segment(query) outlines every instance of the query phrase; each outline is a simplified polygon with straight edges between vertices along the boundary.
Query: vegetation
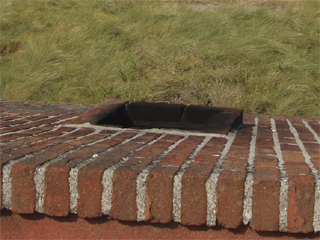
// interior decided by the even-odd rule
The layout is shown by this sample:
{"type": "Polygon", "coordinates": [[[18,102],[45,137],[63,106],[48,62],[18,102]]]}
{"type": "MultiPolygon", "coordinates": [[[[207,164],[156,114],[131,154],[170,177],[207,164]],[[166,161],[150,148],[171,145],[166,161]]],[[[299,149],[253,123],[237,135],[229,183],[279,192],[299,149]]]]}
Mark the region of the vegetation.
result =
{"type": "Polygon", "coordinates": [[[1,58],[1,80],[0,97],[9,99],[91,104],[96,104],[108,98],[118,98],[136,101],[165,102],[243,108],[246,112],[262,114],[320,116],[319,96],[320,92],[319,69],[319,0],[277,1],[239,0],[219,0],[187,1],[191,4],[181,4],[186,1],[146,1],[50,0],[44,1],[2,0],[0,4],[1,58]]]}

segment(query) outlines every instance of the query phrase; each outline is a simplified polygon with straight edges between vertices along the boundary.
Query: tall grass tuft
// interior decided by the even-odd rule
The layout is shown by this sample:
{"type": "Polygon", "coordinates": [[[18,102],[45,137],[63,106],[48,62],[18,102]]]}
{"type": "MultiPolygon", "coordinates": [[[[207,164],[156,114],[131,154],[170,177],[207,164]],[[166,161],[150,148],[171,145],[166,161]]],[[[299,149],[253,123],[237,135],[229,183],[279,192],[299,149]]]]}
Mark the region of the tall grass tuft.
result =
{"type": "Polygon", "coordinates": [[[64,1],[52,0],[42,1],[4,0],[0,2],[1,59],[1,98],[25,100],[96,104],[107,98],[120,98],[132,101],[162,101],[166,102],[242,108],[247,112],[263,114],[320,116],[319,96],[320,92],[319,69],[319,0],[305,0],[289,2],[283,7],[283,1],[272,0],[274,5],[270,6],[246,4],[235,4],[235,1],[223,1],[212,1],[218,5],[197,8],[195,4],[187,4],[151,1],[64,1]]]}

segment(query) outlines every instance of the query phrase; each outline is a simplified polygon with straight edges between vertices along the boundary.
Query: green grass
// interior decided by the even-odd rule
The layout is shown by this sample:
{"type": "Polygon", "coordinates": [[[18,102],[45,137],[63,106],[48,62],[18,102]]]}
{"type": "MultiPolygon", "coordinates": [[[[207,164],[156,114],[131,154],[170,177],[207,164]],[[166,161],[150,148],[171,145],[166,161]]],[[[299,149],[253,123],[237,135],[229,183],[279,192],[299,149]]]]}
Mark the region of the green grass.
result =
{"type": "Polygon", "coordinates": [[[96,104],[108,98],[118,98],[136,101],[165,102],[243,108],[246,112],[262,114],[320,116],[319,96],[320,92],[319,69],[319,1],[303,0],[285,5],[277,5],[277,1],[273,1],[275,9],[269,6],[245,4],[241,1],[203,1],[222,5],[214,10],[197,10],[182,4],[168,4],[172,1],[161,2],[133,1],[73,1],[69,0],[57,1],[30,1],[2,0],[0,4],[1,58],[1,82],[0,97],[10,99],[91,104],[96,104]]]}

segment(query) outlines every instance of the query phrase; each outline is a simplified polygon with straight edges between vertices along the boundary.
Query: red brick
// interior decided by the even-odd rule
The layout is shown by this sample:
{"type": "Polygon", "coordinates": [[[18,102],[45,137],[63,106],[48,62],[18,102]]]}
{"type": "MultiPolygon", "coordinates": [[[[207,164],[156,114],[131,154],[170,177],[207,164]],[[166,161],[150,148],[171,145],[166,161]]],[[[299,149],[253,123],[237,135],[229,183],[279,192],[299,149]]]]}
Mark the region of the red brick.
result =
{"type": "Polygon", "coordinates": [[[41,125],[51,125],[60,120],[63,119],[63,116],[56,116],[56,117],[45,119],[36,122],[32,122],[16,126],[15,126],[1,130],[1,134],[18,131],[25,129],[28,129],[34,127],[38,127],[41,125]]]}
{"type": "Polygon", "coordinates": [[[36,136],[33,136],[21,139],[16,141],[12,141],[0,146],[0,148],[2,152],[25,145],[29,145],[28,144],[37,142],[41,140],[45,140],[52,137],[57,136],[59,136],[65,133],[73,130],[75,128],[69,128],[63,127],[56,130],[57,131],[43,133],[36,136]]]}
{"type": "Polygon", "coordinates": [[[176,135],[171,135],[169,134],[167,135],[163,138],[161,139],[163,140],[176,142],[183,138],[182,136],[176,135]]]}
{"type": "Polygon", "coordinates": [[[220,155],[217,155],[219,154],[213,156],[212,154],[208,154],[205,152],[200,152],[200,154],[199,152],[195,158],[195,161],[200,162],[207,162],[214,163],[219,159],[220,155]]]}
{"type": "Polygon", "coordinates": [[[310,175],[311,173],[311,171],[308,165],[304,162],[285,162],[285,166],[286,168],[287,174],[301,174],[310,175]]]}
{"type": "Polygon", "coordinates": [[[209,140],[201,150],[204,151],[222,151],[223,148],[227,141],[227,139],[223,138],[213,138],[209,140]]]}
{"type": "Polygon", "coordinates": [[[244,192],[244,181],[246,177],[246,172],[236,172],[232,171],[222,170],[219,177],[217,185],[217,219],[218,225],[227,228],[236,228],[242,225],[243,200],[244,192]]]}
{"type": "Polygon", "coordinates": [[[167,223],[171,222],[172,218],[173,202],[173,180],[174,176],[180,167],[168,166],[160,166],[150,170],[150,172],[147,178],[146,206],[146,220],[155,223],[167,223]]]}
{"type": "Polygon", "coordinates": [[[183,142],[181,143],[176,147],[172,150],[172,153],[177,153],[188,154],[192,154],[195,149],[197,145],[196,144],[186,143],[183,142]]]}
{"type": "MultiPolygon", "coordinates": [[[[57,143],[63,143],[67,141],[81,137],[85,137],[84,136],[93,132],[94,132],[94,130],[89,128],[83,128],[81,129],[63,136],[59,136],[51,139],[49,141],[57,143]]],[[[89,137],[90,139],[90,136],[89,136],[85,138],[87,139],[89,137]]],[[[83,141],[83,138],[82,140],[79,141],[83,141]]]]}
{"type": "Polygon", "coordinates": [[[25,164],[14,164],[12,170],[12,211],[16,213],[30,214],[35,212],[35,188],[33,178],[33,173],[34,169],[30,166],[25,164]]]}
{"type": "Polygon", "coordinates": [[[131,158],[121,166],[114,171],[113,178],[113,192],[112,203],[111,216],[118,220],[135,221],[137,217],[136,192],[136,181],[138,176],[141,172],[153,159],[141,158],[131,158]]]}
{"type": "Polygon", "coordinates": [[[15,120],[4,122],[1,123],[1,128],[4,128],[9,127],[13,125],[21,124],[29,122],[27,121],[29,120],[21,119],[17,119],[15,120]]]}
{"type": "Polygon", "coordinates": [[[257,138],[256,147],[261,148],[273,148],[274,146],[273,140],[271,135],[270,134],[270,138],[262,138],[264,139],[260,138],[261,139],[257,138]]]}
{"type": "MultiPolygon", "coordinates": [[[[157,145],[156,143],[147,147],[140,151],[134,156],[139,157],[156,158],[154,157],[158,156],[163,153],[166,149],[166,147],[157,147],[157,145]]],[[[173,144],[173,142],[170,142],[170,144],[173,144]]]]}
{"type": "Polygon", "coordinates": [[[1,136],[0,141],[1,143],[12,140],[18,138],[23,137],[27,137],[36,134],[42,133],[48,131],[52,129],[52,127],[42,127],[40,128],[35,129],[20,131],[22,132],[14,132],[1,136]]]}
{"type": "Polygon", "coordinates": [[[256,155],[255,157],[254,164],[257,165],[262,165],[277,166],[278,164],[278,160],[276,156],[270,156],[260,155],[256,155]]]}
{"type": "Polygon", "coordinates": [[[34,171],[36,166],[46,161],[56,157],[64,153],[69,150],[68,146],[55,146],[49,150],[44,153],[36,155],[35,157],[24,160],[26,161],[19,162],[13,165],[12,170],[12,211],[18,213],[33,213],[35,205],[34,206],[34,201],[36,197],[35,188],[33,180],[34,171]]]}
{"type": "Polygon", "coordinates": [[[104,170],[113,165],[114,164],[118,163],[121,159],[129,154],[133,151],[140,147],[143,143],[130,142],[124,145],[118,146],[108,153],[103,155],[100,155],[95,161],[80,169],[78,175],[78,192],[79,196],[78,203],[78,215],[81,217],[89,217],[87,218],[97,217],[101,216],[101,192],[103,187],[101,181],[104,170]],[[86,179],[89,178],[89,180],[86,179]]]}
{"type": "Polygon", "coordinates": [[[259,155],[276,155],[276,153],[274,149],[272,148],[261,148],[257,146],[256,149],[256,154],[259,155]]]}
{"type": "Polygon", "coordinates": [[[294,162],[305,162],[305,159],[301,152],[297,151],[293,151],[285,150],[283,152],[282,150],[282,155],[285,162],[289,161],[294,162]]]}
{"type": "Polygon", "coordinates": [[[282,143],[280,145],[282,151],[286,150],[291,151],[296,151],[300,152],[301,151],[298,145],[294,144],[290,144],[282,143]]]}
{"type": "Polygon", "coordinates": [[[67,168],[50,166],[46,168],[45,177],[45,185],[44,196],[45,194],[44,203],[44,213],[51,216],[67,216],[69,213],[69,206],[70,202],[69,197],[69,183],[68,178],[69,176],[67,168]]]}
{"type": "MultiPolygon", "coordinates": [[[[228,158],[224,161],[223,165],[223,169],[225,170],[232,171],[236,171],[240,173],[241,171],[241,173],[245,172],[247,164],[243,161],[235,161],[234,158],[228,158]]],[[[241,160],[246,160],[244,159],[238,159],[241,160]]]]}
{"type": "MultiPolygon", "coordinates": [[[[12,194],[12,203],[15,204],[15,208],[13,208],[13,211],[19,213],[30,213],[30,209],[26,209],[24,205],[20,202],[25,199],[35,199],[35,190],[33,181],[25,181],[25,178],[33,179],[33,174],[36,167],[37,166],[49,160],[53,159],[70,150],[73,148],[78,147],[85,143],[95,140],[94,136],[92,138],[82,142],[77,141],[77,143],[69,142],[54,146],[50,148],[46,151],[40,154],[35,154],[33,158],[27,158],[26,160],[17,163],[13,165],[12,171],[15,171],[12,180],[13,187],[12,194]],[[23,171],[20,169],[28,169],[28,171],[23,171]],[[21,188],[22,185],[25,188],[21,188]]],[[[34,146],[37,147],[42,146],[43,142],[39,143],[34,146]]],[[[49,170],[52,165],[49,165],[49,170]]],[[[46,185],[48,182],[46,178],[46,185]]],[[[101,139],[104,136],[100,136],[101,139]]],[[[51,141],[49,144],[53,144],[51,141]]],[[[58,177],[60,175],[54,175],[58,177]]],[[[63,194],[63,192],[60,193],[63,194]]]]}
{"type": "Polygon", "coordinates": [[[278,231],[279,223],[279,208],[280,188],[279,171],[276,167],[259,166],[255,166],[254,179],[253,188],[252,211],[252,217],[251,226],[253,230],[260,231],[278,231]]]}
{"type": "Polygon", "coordinates": [[[77,208],[77,212],[80,217],[85,218],[89,218],[98,217],[102,216],[101,209],[101,202],[103,187],[101,182],[103,174],[104,168],[98,168],[87,166],[89,167],[84,167],[79,170],[78,175],[78,192],[79,196],[77,208]]]}
{"type": "Polygon", "coordinates": [[[309,130],[305,130],[303,131],[298,131],[299,137],[301,141],[306,142],[314,142],[316,141],[314,137],[311,133],[305,132],[309,130]]]}
{"type": "Polygon", "coordinates": [[[320,156],[320,144],[318,143],[311,143],[307,142],[309,143],[303,143],[306,150],[310,156],[311,158],[315,158],[320,156]]]}
{"type": "Polygon", "coordinates": [[[189,154],[193,153],[193,152],[199,144],[203,141],[204,137],[192,136],[190,136],[182,142],[176,147],[172,150],[172,153],[180,153],[189,154]]]}
{"type": "Polygon", "coordinates": [[[307,233],[313,231],[313,223],[314,203],[315,185],[314,180],[312,176],[294,175],[289,175],[288,180],[289,180],[288,203],[288,226],[287,228],[288,232],[296,233],[299,232],[307,233]]]}
{"type": "Polygon", "coordinates": [[[33,145],[32,145],[20,148],[19,151],[14,151],[1,154],[1,164],[4,164],[10,161],[24,156],[31,153],[37,152],[50,146],[55,144],[49,141],[44,141],[33,145]]]}
{"type": "Polygon", "coordinates": [[[214,163],[200,162],[193,162],[186,170],[182,178],[182,184],[181,207],[181,224],[186,225],[201,225],[206,223],[207,208],[207,204],[206,189],[205,184],[208,179],[214,165],[214,163]]]}
{"type": "Polygon", "coordinates": [[[316,157],[318,158],[311,158],[311,160],[316,169],[320,172],[320,157],[316,157]]]}
{"type": "Polygon", "coordinates": [[[227,156],[229,157],[242,158],[247,159],[249,155],[249,149],[244,149],[238,148],[240,149],[232,148],[231,148],[228,153],[227,156]]]}
{"type": "Polygon", "coordinates": [[[255,115],[253,114],[244,114],[243,117],[243,123],[246,124],[254,124],[255,122],[255,115]]]}
{"type": "Polygon", "coordinates": [[[189,156],[188,154],[174,153],[169,153],[159,164],[160,166],[164,165],[178,165],[178,166],[183,164],[189,156]]]}
{"type": "MultiPolygon", "coordinates": [[[[68,215],[69,209],[69,202],[64,201],[65,199],[69,199],[69,182],[65,183],[64,180],[68,179],[70,170],[87,159],[91,158],[95,154],[97,154],[109,148],[110,146],[103,144],[96,144],[92,146],[88,146],[76,151],[60,160],[50,165],[46,168],[45,179],[46,177],[45,188],[45,194],[44,201],[45,205],[44,212],[51,216],[64,216],[68,215]],[[59,198],[57,195],[56,189],[59,189],[59,198]]],[[[88,183],[87,180],[82,177],[79,180],[81,186],[80,190],[81,194],[87,196],[86,192],[88,188],[85,186],[89,184],[100,175],[96,174],[98,175],[93,178],[88,183]]],[[[81,209],[79,215],[86,216],[84,212],[88,210],[81,209]]],[[[98,216],[96,212],[93,212],[86,217],[98,216]]],[[[91,184],[91,192],[97,187],[91,184]]],[[[82,195],[80,206],[85,202],[82,195]]],[[[81,174],[85,174],[86,177],[88,177],[87,171],[81,172],[81,174]]],[[[92,168],[90,168],[88,172],[92,172],[92,168]]],[[[123,140],[118,139],[119,143],[123,140]]],[[[101,213],[99,210],[98,217],[101,213]]],[[[122,157],[118,158],[118,162],[122,157]]],[[[100,169],[100,173],[102,174],[102,170],[100,169]]]]}
{"type": "Polygon", "coordinates": [[[160,134],[151,133],[147,133],[131,141],[136,142],[142,142],[144,143],[149,142],[160,137],[162,135],[160,134]]]}
{"type": "Polygon", "coordinates": [[[310,126],[318,135],[319,137],[320,133],[320,124],[315,118],[307,117],[303,117],[303,118],[310,126]]]}
{"type": "Polygon", "coordinates": [[[130,138],[138,134],[138,132],[134,131],[126,131],[124,132],[123,132],[115,136],[114,137],[114,138],[119,139],[125,140],[130,138]]]}

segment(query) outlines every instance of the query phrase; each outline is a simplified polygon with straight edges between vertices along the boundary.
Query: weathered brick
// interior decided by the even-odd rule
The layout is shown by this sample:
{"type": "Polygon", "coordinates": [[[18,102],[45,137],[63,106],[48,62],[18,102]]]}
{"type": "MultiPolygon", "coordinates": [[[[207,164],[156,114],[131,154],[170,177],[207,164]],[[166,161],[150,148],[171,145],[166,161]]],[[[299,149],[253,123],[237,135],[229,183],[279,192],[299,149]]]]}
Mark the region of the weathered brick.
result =
{"type": "Polygon", "coordinates": [[[238,158],[244,158],[244,159],[248,158],[249,153],[249,149],[241,148],[243,149],[239,148],[231,148],[228,153],[228,156],[238,158]]]}
{"type": "Polygon", "coordinates": [[[98,217],[102,216],[101,209],[101,202],[103,187],[101,183],[104,169],[105,168],[101,166],[100,168],[96,167],[87,166],[80,169],[78,173],[78,192],[79,196],[77,208],[77,212],[79,217],[86,218],[91,218],[98,217]]]}
{"type": "Polygon", "coordinates": [[[286,163],[286,161],[297,162],[305,162],[305,159],[301,152],[297,151],[295,151],[283,150],[282,153],[283,158],[286,163]]]}
{"type": "Polygon", "coordinates": [[[201,150],[202,151],[217,152],[222,151],[223,148],[227,141],[227,139],[223,138],[213,138],[209,140],[201,150]]]}
{"type": "Polygon", "coordinates": [[[19,124],[27,123],[29,121],[25,119],[15,119],[15,120],[4,122],[1,123],[1,128],[11,127],[11,126],[19,124]]]}
{"type": "Polygon", "coordinates": [[[305,142],[303,143],[306,150],[307,151],[311,158],[315,158],[320,156],[320,144],[316,142],[305,142]]]}
{"type": "Polygon", "coordinates": [[[319,137],[320,135],[320,124],[315,118],[307,117],[303,117],[303,118],[309,125],[318,135],[319,137]]]}
{"type": "Polygon", "coordinates": [[[266,134],[261,135],[263,134],[259,135],[257,135],[261,137],[257,137],[256,146],[259,148],[273,148],[274,144],[273,142],[272,135],[266,134]]]}
{"type": "Polygon", "coordinates": [[[315,191],[315,185],[313,177],[309,175],[308,176],[300,175],[289,175],[288,180],[289,180],[288,201],[288,224],[287,231],[293,233],[300,232],[307,233],[313,231],[313,219],[314,207],[315,195],[314,197],[315,191]]]}
{"type": "Polygon", "coordinates": [[[0,146],[1,152],[2,152],[15,148],[25,145],[29,145],[28,144],[37,142],[41,140],[45,140],[52,137],[59,136],[67,132],[69,132],[73,130],[74,128],[61,127],[55,131],[49,132],[43,133],[45,134],[40,134],[36,136],[32,136],[15,141],[12,141],[0,146]]]}
{"type": "Polygon", "coordinates": [[[171,141],[166,141],[166,143],[163,142],[160,144],[157,142],[149,146],[138,152],[135,156],[138,157],[154,158],[157,156],[158,156],[163,153],[166,149],[168,147],[174,143],[171,141]]]}
{"type": "Polygon", "coordinates": [[[316,158],[311,158],[311,160],[316,169],[320,172],[320,157],[314,157],[316,158]]]}
{"type": "Polygon", "coordinates": [[[146,134],[135,139],[124,145],[118,145],[111,151],[106,154],[100,155],[92,162],[86,166],[80,169],[78,175],[78,192],[79,196],[78,203],[78,212],[79,216],[84,217],[97,217],[101,216],[101,193],[102,185],[101,181],[103,173],[103,171],[114,164],[118,163],[122,158],[127,156],[134,151],[143,145],[146,144],[156,138],[159,135],[150,134],[146,134]],[[86,180],[86,176],[89,176],[93,174],[96,176],[92,176],[89,181],[86,180]]]}
{"type": "Polygon", "coordinates": [[[262,165],[277,166],[278,164],[278,160],[276,156],[257,155],[255,155],[255,157],[254,164],[257,165],[262,165]]]}
{"type": "Polygon", "coordinates": [[[178,165],[178,166],[183,164],[183,162],[185,162],[189,155],[188,154],[174,153],[169,153],[159,164],[160,166],[164,165],[178,165]]]}
{"type": "Polygon", "coordinates": [[[78,192],[79,196],[78,203],[78,215],[81,217],[97,217],[101,216],[101,195],[102,183],[101,181],[104,170],[113,165],[117,163],[124,157],[128,155],[133,151],[140,147],[143,143],[133,143],[135,142],[124,145],[126,146],[117,146],[113,151],[103,155],[99,155],[95,161],[80,169],[78,175],[78,192]],[[87,180],[87,176],[91,176],[89,180],[87,180]]]}
{"type": "Polygon", "coordinates": [[[138,176],[141,172],[152,160],[151,158],[131,158],[126,162],[115,170],[113,176],[113,188],[112,203],[111,216],[116,219],[121,220],[131,221],[135,221],[137,217],[136,192],[136,181],[138,176]]]}
{"type": "Polygon", "coordinates": [[[256,154],[259,155],[276,155],[276,153],[274,149],[272,148],[268,148],[256,146],[256,154]]]}
{"type": "Polygon", "coordinates": [[[44,213],[51,216],[67,216],[69,213],[69,207],[70,203],[69,196],[69,183],[68,178],[69,176],[67,172],[66,168],[57,166],[51,166],[46,168],[45,177],[45,187],[44,191],[45,195],[44,202],[44,213]]]}
{"type": "Polygon", "coordinates": [[[146,206],[146,220],[155,223],[167,223],[171,222],[172,218],[173,202],[173,179],[175,175],[179,168],[178,166],[162,166],[151,169],[149,174],[147,178],[146,206]]]}
{"type": "Polygon", "coordinates": [[[183,141],[170,152],[174,153],[178,153],[189,154],[193,153],[193,152],[199,144],[203,141],[204,137],[196,136],[189,136],[188,138],[183,141]]]}
{"type": "Polygon", "coordinates": [[[206,223],[207,208],[207,204],[206,189],[205,184],[209,177],[215,163],[199,162],[192,162],[183,174],[182,181],[181,209],[181,224],[186,225],[201,225],[206,223]]]}
{"type": "Polygon", "coordinates": [[[41,120],[40,120],[36,122],[32,122],[20,125],[7,128],[4,129],[0,129],[0,133],[3,134],[11,132],[20,131],[24,129],[30,129],[28,128],[38,127],[41,125],[51,125],[55,123],[55,122],[60,120],[63,119],[63,116],[55,116],[57,117],[48,118],[41,120]]]}
{"type": "Polygon", "coordinates": [[[309,175],[311,174],[311,170],[309,166],[304,162],[291,162],[287,161],[289,162],[285,162],[285,169],[286,167],[287,174],[302,174],[309,175]]]}
{"type": "Polygon", "coordinates": [[[243,202],[244,188],[244,181],[246,177],[245,171],[234,171],[222,170],[219,177],[217,185],[217,219],[218,225],[227,228],[235,228],[239,227],[242,223],[243,202]]]}
{"type": "MultiPolygon", "coordinates": [[[[67,141],[81,137],[82,137],[86,138],[85,139],[91,138],[91,136],[89,136],[83,137],[85,136],[86,135],[94,132],[94,130],[89,128],[83,128],[74,132],[72,132],[66,135],[62,136],[55,137],[47,141],[50,141],[56,143],[63,143],[67,141]]],[[[84,139],[79,140],[82,141],[84,141],[84,139]]]]}
{"type": "Polygon", "coordinates": [[[32,135],[37,134],[48,131],[52,129],[52,127],[41,127],[41,128],[26,130],[19,132],[14,132],[1,136],[0,141],[2,143],[8,141],[13,140],[17,138],[23,137],[27,137],[32,135]]]}
{"type": "MultiPolygon", "coordinates": [[[[45,181],[44,208],[44,212],[51,216],[67,216],[69,212],[69,202],[66,202],[65,199],[69,199],[69,182],[63,182],[69,177],[69,173],[71,169],[86,160],[92,157],[93,155],[103,151],[109,148],[111,146],[106,144],[102,142],[93,146],[88,146],[76,151],[54,163],[48,166],[47,166],[45,174],[46,182],[45,181]],[[57,192],[57,189],[59,189],[59,197],[56,196],[57,192]]],[[[118,143],[123,140],[118,139],[118,143]]],[[[107,139],[104,141],[108,141],[111,139],[107,139]]],[[[81,142],[78,146],[80,146],[81,142]]],[[[102,138],[102,136],[99,137],[102,138]]],[[[83,180],[83,178],[80,179],[83,180]]]]}
{"type": "Polygon", "coordinates": [[[278,231],[279,223],[279,212],[280,186],[279,171],[276,167],[262,166],[255,166],[254,177],[253,189],[252,210],[252,217],[251,226],[253,230],[260,231],[278,231]]]}
{"type": "Polygon", "coordinates": [[[216,154],[217,155],[213,155],[207,152],[203,151],[199,153],[198,153],[195,158],[195,161],[200,162],[209,162],[214,163],[219,159],[220,155],[216,154]]]}
{"type": "Polygon", "coordinates": [[[163,138],[162,139],[162,140],[169,141],[177,142],[178,141],[184,137],[178,135],[174,135],[168,134],[163,138]]]}
{"type": "Polygon", "coordinates": [[[257,115],[253,114],[247,114],[243,115],[243,122],[244,124],[248,124],[250,125],[255,123],[255,116],[257,115]]]}
{"type": "Polygon", "coordinates": [[[231,171],[235,171],[241,173],[245,172],[245,171],[247,164],[244,160],[247,160],[245,159],[238,159],[230,157],[226,159],[223,164],[223,169],[226,170],[231,171]]]}
{"type": "Polygon", "coordinates": [[[16,213],[30,214],[34,213],[35,209],[35,188],[33,178],[33,173],[34,169],[30,166],[22,162],[19,164],[15,164],[12,168],[12,211],[16,213]]]}
{"type": "Polygon", "coordinates": [[[12,170],[12,211],[18,213],[33,213],[35,205],[34,206],[34,201],[36,197],[35,188],[33,180],[34,171],[36,166],[44,162],[57,157],[71,149],[67,146],[56,146],[51,148],[47,151],[43,153],[36,155],[33,157],[17,163],[13,165],[12,170]]]}
{"type": "Polygon", "coordinates": [[[316,141],[313,135],[305,131],[306,130],[300,131],[298,129],[299,139],[300,137],[301,141],[306,142],[312,142],[316,141]]]}
{"type": "Polygon", "coordinates": [[[10,161],[24,156],[28,154],[34,153],[46,148],[54,144],[53,142],[49,141],[44,141],[39,143],[20,148],[19,151],[8,152],[1,154],[1,165],[2,165],[10,161]]]}
{"type": "MultiPolygon", "coordinates": [[[[54,146],[50,148],[46,151],[42,153],[36,154],[31,158],[27,158],[26,160],[14,164],[12,170],[15,175],[12,175],[12,187],[13,185],[12,194],[12,204],[15,206],[12,211],[19,213],[29,213],[30,209],[25,209],[25,205],[21,205],[21,201],[27,199],[35,199],[35,189],[33,181],[25,181],[24,178],[28,178],[33,179],[34,169],[39,165],[47,161],[55,158],[74,148],[78,147],[95,139],[93,136],[91,139],[88,139],[81,142],[77,141],[73,142],[68,142],[58,145],[54,146]],[[19,172],[21,169],[28,169],[28,171],[19,172]],[[21,186],[23,186],[28,190],[21,189],[21,186]]],[[[46,142],[42,142],[34,145],[36,148],[43,145],[46,142]]],[[[47,146],[49,146],[55,143],[49,141],[47,146]]],[[[83,132],[80,129],[79,132],[83,132]]],[[[100,138],[104,138],[101,135],[100,138]]],[[[46,178],[46,183],[48,183],[47,180],[46,178]]],[[[32,208],[34,207],[32,204],[32,208]]]]}

